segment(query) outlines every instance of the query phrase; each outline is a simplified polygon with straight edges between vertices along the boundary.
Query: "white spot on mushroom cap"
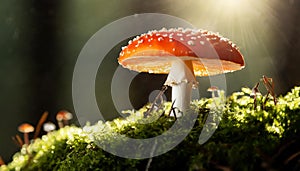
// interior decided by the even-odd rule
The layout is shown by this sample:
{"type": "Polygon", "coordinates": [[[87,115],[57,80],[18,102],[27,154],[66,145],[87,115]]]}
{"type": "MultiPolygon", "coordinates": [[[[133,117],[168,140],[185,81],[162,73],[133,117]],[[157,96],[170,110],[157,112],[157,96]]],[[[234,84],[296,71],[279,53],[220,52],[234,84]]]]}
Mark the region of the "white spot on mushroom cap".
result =
{"type": "Polygon", "coordinates": [[[194,45],[195,45],[194,41],[190,40],[186,43],[191,46],[194,45]]]}
{"type": "Polygon", "coordinates": [[[141,36],[137,36],[132,40],[134,41],[138,40],[140,37],[141,36]]]}
{"type": "Polygon", "coordinates": [[[167,31],[168,31],[164,26],[160,31],[164,32],[167,31]]]}
{"type": "Polygon", "coordinates": [[[196,30],[192,30],[191,33],[191,35],[193,35],[197,34],[197,31],[196,30]]]}
{"type": "MultiPolygon", "coordinates": [[[[148,47],[152,47],[154,45],[150,42],[154,40],[153,35],[156,35],[155,39],[159,42],[165,40],[169,42],[180,41],[185,43],[190,46],[200,45],[204,45],[208,43],[210,41],[213,45],[217,43],[221,43],[221,41],[228,43],[232,46],[232,49],[226,49],[229,51],[233,51],[233,48],[238,49],[235,44],[233,44],[230,40],[219,35],[219,33],[215,33],[210,31],[198,29],[187,29],[181,28],[169,29],[163,28],[160,30],[152,30],[147,33],[141,34],[140,36],[136,36],[133,40],[128,42],[128,45],[132,44],[133,42],[136,43],[135,46],[137,48],[145,41],[149,42],[148,47]],[[164,39],[167,38],[169,39],[164,39]]],[[[125,53],[129,54],[134,52],[133,48],[132,50],[128,51],[121,52],[120,54],[122,57],[125,53]]],[[[183,52],[185,51],[179,53],[184,54],[189,54],[194,52],[190,51],[192,52],[183,52]]],[[[129,47],[126,46],[122,47],[122,51],[129,47]]],[[[179,50],[174,48],[171,50],[174,51],[179,50]]]]}
{"type": "Polygon", "coordinates": [[[139,44],[143,43],[143,39],[139,39],[141,40],[138,40],[138,44],[139,44]]]}
{"type": "Polygon", "coordinates": [[[171,28],[167,31],[172,32],[177,31],[175,30],[177,29],[171,28]]]}
{"type": "Polygon", "coordinates": [[[221,36],[220,41],[226,41],[224,42],[228,41],[228,39],[223,37],[222,38],[221,36]]]}

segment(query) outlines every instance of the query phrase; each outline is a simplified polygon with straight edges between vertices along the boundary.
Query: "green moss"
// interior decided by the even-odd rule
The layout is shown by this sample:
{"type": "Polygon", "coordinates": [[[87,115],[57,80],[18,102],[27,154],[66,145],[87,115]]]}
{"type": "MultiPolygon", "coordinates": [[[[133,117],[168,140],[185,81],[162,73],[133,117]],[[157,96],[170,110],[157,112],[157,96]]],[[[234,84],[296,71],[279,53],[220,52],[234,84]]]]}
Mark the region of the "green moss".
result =
{"type": "MultiPolygon", "coordinates": [[[[299,164],[294,162],[300,159],[290,158],[298,151],[289,150],[289,146],[299,142],[300,119],[300,87],[296,87],[286,95],[278,97],[278,102],[275,106],[272,98],[263,105],[265,97],[258,94],[256,100],[256,108],[254,108],[254,99],[250,96],[251,90],[247,88],[243,88],[241,92],[236,92],[227,98],[225,105],[222,109],[215,108],[215,103],[219,103],[221,99],[201,99],[192,103],[192,109],[200,114],[197,119],[193,128],[183,142],[170,151],[160,156],[153,158],[149,170],[223,170],[227,168],[234,170],[261,170],[273,168],[280,169],[280,168],[299,169],[299,164]],[[214,110],[222,110],[222,119],[217,129],[213,135],[208,141],[201,145],[198,142],[199,136],[210,111],[214,113],[214,110]]],[[[146,110],[146,106],[138,111],[124,111],[129,115],[126,119],[120,118],[104,123],[100,121],[96,125],[87,126],[83,129],[72,126],[63,128],[45,135],[28,146],[24,146],[20,151],[14,155],[12,162],[5,166],[2,166],[0,170],[113,170],[145,170],[149,159],[139,160],[118,157],[106,152],[97,146],[94,142],[96,140],[105,140],[114,142],[117,145],[122,145],[122,142],[117,143],[118,139],[115,133],[120,133],[129,137],[138,138],[145,138],[154,137],[161,134],[170,128],[176,120],[174,118],[165,116],[159,117],[162,112],[170,110],[171,103],[165,103],[164,108],[155,113],[152,113],[150,118],[145,119],[143,114],[146,110]]]]}

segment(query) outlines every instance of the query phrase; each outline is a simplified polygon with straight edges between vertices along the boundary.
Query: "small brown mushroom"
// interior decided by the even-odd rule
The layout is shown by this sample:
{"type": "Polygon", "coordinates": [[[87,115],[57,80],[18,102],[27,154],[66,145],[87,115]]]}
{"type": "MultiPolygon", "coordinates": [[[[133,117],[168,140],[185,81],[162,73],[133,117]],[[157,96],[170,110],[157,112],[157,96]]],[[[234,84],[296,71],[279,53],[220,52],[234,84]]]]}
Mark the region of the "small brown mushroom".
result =
{"type": "Polygon", "coordinates": [[[29,133],[34,131],[34,127],[31,125],[27,123],[24,123],[22,124],[18,127],[18,131],[24,134],[24,140],[25,144],[29,144],[29,133]]]}
{"type": "Polygon", "coordinates": [[[56,120],[58,121],[59,128],[65,127],[64,126],[69,124],[69,119],[70,121],[73,117],[73,115],[69,112],[65,110],[62,110],[58,112],[56,116],[56,120]]]}

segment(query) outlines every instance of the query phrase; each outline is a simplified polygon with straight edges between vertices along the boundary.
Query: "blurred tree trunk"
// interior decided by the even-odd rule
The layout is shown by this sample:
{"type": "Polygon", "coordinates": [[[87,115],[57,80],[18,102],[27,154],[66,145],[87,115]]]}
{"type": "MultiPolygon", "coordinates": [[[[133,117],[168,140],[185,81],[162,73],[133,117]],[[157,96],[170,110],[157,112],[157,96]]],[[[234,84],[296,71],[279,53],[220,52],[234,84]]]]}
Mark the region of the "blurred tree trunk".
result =
{"type": "Polygon", "coordinates": [[[281,23],[280,30],[283,37],[282,42],[277,42],[278,48],[283,51],[279,52],[280,56],[277,56],[278,61],[277,63],[279,70],[279,74],[281,82],[279,84],[282,92],[287,92],[291,88],[297,85],[300,85],[300,70],[299,66],[300,64],[300,21],[300,0],[291,0],[289,1],[284,1],[284,5],[279,7],[280,9],[278,13],[279,19],[281,23]]]}
{"type": "Polygon", "coordinates": [[[58,96],[59,83],[61,74],[59,70],[61,60],[62,62],[61,49],[59,46],[57,33],[59,29],[58,23],[59,5],[60,1],[56,0],[34,0],[32,6],[31,11],[32,15],[31,22],[31,28],[30,32],[32,39],[30,43],[31,45],[31,56],[32,66],[31,79],[31,100],[32,98],[31,114],[36,122],[37,122],[41,115],[46,110],[50,112],[60,110],[56,108],[58,96]]]}

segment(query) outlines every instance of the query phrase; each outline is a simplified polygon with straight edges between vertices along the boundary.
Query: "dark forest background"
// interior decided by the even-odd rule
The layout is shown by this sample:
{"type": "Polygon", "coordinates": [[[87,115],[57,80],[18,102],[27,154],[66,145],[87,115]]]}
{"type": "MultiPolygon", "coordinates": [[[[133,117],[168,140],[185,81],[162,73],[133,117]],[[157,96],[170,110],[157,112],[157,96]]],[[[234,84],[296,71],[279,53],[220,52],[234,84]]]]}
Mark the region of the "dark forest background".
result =
{"type": "MultiPolygon", "coordinates": [[[[11,156],[19,149],[10,138],[18,133],[17,126],[24,122],[28,122],[35,125],[44,111],[50,112],[49,119],[55,122],[55,115],[59,110],[64,109],[74,113],[72,98],[72,76],[75,63],[82,48],[92,35],[104,26],[120,18],[138,13],[162,13],[172,15],[184,19],[197,27],[217,32],[229,38],[238,45],[246,60],[246,68],[238,72],[226,74],[227,88],[228,94],[238,90],[243,86],[253,87],[264,74],[274,79],[276,94],[284,94],[291,88],[300,84],[299,74],[300,54],[300,0],[252,0],[241,0],[247,5],[236,6],[232,4],[226,5],[219,0],[209,1],[150,0],[124,0],[91,0],[87,1],[77,0],[1,0],[0,5],[0,120],[0,155],[7,161],[11,160],[11,156]]],[[[145,104],[148,100],[148,95],[152,90],[159,89],[165,78],[164,74],[156,76],[145,74],[139,74],[132,84],[131,93],[132,104],[137,108],[145,104]]],[[[109,101],[105,101],[109,95],[110,89],[109,84],[102,84],[112,78],[97,77],[96,86],[97,98],[100,106],[106,106],[105,113],[114,113],[113,105],[109,101]]],[[[125,40],[111,50],[109,57],[113,63],[107,64],[108,72],[111,65],[115,67],[120,47],[126,44],[127,40],[125,40]]],[[[199,78],[200,85],[204,85],[200,95],[206,96],[205,89],[209,86],[207,78],[199,78]]],[[[107,114],[107,119],[111,119],[117,116],[116,114],[107,114]]]]}

